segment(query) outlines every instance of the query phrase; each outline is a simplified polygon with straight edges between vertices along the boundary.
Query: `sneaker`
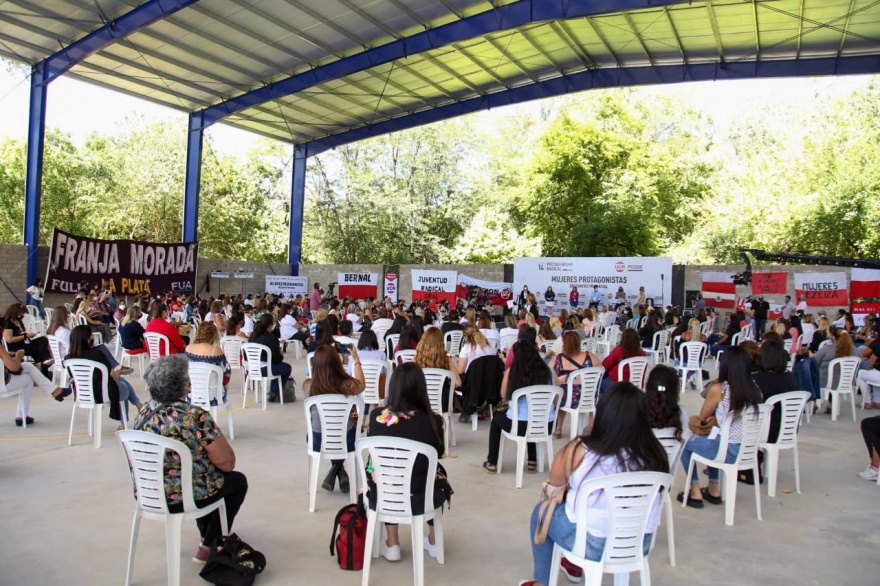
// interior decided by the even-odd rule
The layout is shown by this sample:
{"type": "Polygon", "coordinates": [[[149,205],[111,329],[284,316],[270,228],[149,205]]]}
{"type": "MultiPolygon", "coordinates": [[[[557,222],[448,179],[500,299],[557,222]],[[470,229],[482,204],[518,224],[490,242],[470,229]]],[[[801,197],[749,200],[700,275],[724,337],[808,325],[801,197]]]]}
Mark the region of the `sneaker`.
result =
{"type": "Polygon", "coordinates": [[[381,540],[380,545],[380,555],[385,558],[389,561],[393,562],[400,561],[401,557],[401,551],[399,545],[387,546],[385,542],[381,540]]]}
{"type": "Polygon", "coordinates": [[[858,473],[858,476],[863,479],[869,481],[876,481],[878,477],[878,469],[868,465],[865,470],[858,473]]]}
{"type": "Polygon", "coordinates": [[[424,535],[424,548],[432,558],[437,558],[437,545],[430,543],[428,535],[424,535]]]}
{"type": "Polygon", "coordinates": [[[583,575],[583,569],[572,563],[564,557],[561,560],[561,570],[571,583],[579,583],[583,575]]]}
{"type": "Polygon", "coordinates": [[[192,560],[193,562],[203,564],[207,562],[210,556],[211,552],[210,548],[200,545],[197,550],[196,554],[193,556],[192,560]]]}

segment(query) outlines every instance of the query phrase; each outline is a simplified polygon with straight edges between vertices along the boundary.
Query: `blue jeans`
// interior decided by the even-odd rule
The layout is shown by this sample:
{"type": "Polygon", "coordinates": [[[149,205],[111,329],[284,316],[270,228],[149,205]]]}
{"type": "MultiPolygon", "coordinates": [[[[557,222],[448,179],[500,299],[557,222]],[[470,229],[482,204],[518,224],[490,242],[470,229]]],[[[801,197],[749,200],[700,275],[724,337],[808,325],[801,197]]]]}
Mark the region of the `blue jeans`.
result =
{"type": "Polygon", "coordinates": [[[46,314],[43,308],[41,300],[37,300],[31,297],[30,300],[30,304],[38,308],[38,312],[41,319],[45,319],[46,314]]]}
{"type": "Polygon", "coordinates": [[[140,402],[132,386],[128,381],[121,377],[116,381],[119,391],[119,398],[120,402],[125,401],[126,419],[128,419],[128,409],[129,405],[135,405],[140,402]]]}
{"type": "MultiPolygon", "coordinates": [[[[353,425],[347,432],[347,449],[351,452],[355,451],[355,428],[353,425]]],[[[312,435],[313,443],[313,447],[315,451],[320,451],[322,443],[322,435],[320,431],[313,431],[312,435]]],[[[335,466],[344,464],[345,460],[331,460],[331,464],[335,466]]]]}
{"type": "MultiPolygon", "coordinates": [[[[543,544],[534,544],[534,536],[538,521],[539,503],[535,508],[531,516],[530,531],[530,541],[532,545],[534,568],[534,579],[543,584],[549,584],[551,572],[559,569],[551,567],[554,543],[569,551],[573,549],[576,533],[576,525],[570,522],[565,512],[565,504],[560,504],[555,509],[549,527],[547,538],[543,544]]],[[[604,550],[606,539],[601,537],[596,537],[587,532],[586,551],[584,557],[588,560],[597,562],[601,560],[604,550]]],[[[652,534],[646,534],[643,543],[643,554],[648,555],[652,538],[652,534]]]]}
{"type": "MultiPolygon", "coordinates": [[[[690,463],[692,455],[696,454],[707,458],[714,459],[717,455],[720,444],[720,435],[714,439],[709,439],[708,436],[700,436],[694,435],[688,440],[683,449],[681,457],[681,462],[686,472],[690,463]]],[[[740,443],[729,443],[725,460],[725,463],[731,463],[735,461],[740,448],[740,443]]],[[[708,467],[708,479],[712,482],[718,482],[720,473],[717,468],[708,467]]],[[[699,478],[698,471],[695,467],[691,480],[691,484],[699,484],[699,478]]]]}
{"type": "MultiPolygon", "coordinates": [[[[271,363],[271,374],[275,376],[281,376],[282,387],[291,378],[292,370],[291,365],[285,362],[271,363]]],[[[270,393],[276,393],[281,391],[278,387],[277,381],[273,380],[271,383],[270,393]]],[[[268,367],[263,366],[261,372],[264,376],[268,376],[268,367]]]]}

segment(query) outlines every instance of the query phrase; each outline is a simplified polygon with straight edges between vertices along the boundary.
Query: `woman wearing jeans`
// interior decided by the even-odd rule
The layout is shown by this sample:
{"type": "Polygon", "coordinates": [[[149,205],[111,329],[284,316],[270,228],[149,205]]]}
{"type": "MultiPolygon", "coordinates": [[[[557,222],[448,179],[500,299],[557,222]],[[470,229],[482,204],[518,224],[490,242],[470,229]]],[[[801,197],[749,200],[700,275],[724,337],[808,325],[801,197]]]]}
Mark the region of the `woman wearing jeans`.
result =
{"type": "MultiPolygon", "coordinates": [[[[714,416],[718,426],[729,413],[735,413],[735,418],[730,427],[730,434],[725,463],[732,463],[737,457],[742,439],[742,424],[741,413],[746,407],[755,406],[762,402],[762,395],[750,372],[750,357],[746,350],[738,346],[733,346],[725,350],[720,360],[718,380],[710,385],[703,405],[700,412],[700,420],[705,421],[714,416]]],[[[708,487],[700,489],[698,470],[694,470],[687,505],[694,508],[703,508],[704,500],[714,504],[722,504],[720,493],[718,468],[708,467],[708,487]]],[[[707,436],[693,435],[685,445],[681,457],[682,466],[687,470],[694,453],[709,458],[716,458],[721,440],[720,434],[711,434],[707,436]]],[[[678,494],[679,503],[683,501],[684,492],[678,494]]]]}

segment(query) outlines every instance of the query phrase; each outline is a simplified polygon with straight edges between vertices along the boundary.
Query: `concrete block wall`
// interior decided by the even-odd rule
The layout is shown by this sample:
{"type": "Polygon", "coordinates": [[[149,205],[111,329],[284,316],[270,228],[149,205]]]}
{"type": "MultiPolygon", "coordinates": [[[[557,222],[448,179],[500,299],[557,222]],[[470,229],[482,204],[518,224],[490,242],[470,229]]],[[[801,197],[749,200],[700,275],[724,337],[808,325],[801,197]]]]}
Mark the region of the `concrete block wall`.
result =
{"type": "Polygon", "coordinates": [[[8,306],[15,302],[27,303],[25,290],[31,285],[27,282],[27,268],[26,264],[27,254],[27,248],[23,245],[0,245],[0,278],[4,281],[0,285],[0,313],[4,312],[8,306]]]}

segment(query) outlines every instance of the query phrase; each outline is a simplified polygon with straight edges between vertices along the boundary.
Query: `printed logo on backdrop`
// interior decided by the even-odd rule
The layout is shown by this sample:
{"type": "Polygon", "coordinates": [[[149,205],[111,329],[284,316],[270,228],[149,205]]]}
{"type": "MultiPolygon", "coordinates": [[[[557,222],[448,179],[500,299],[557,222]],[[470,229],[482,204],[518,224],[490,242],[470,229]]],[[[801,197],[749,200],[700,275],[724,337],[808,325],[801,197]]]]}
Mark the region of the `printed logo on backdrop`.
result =
{"type": "Polygon", "coordinates": [[[105,287],[122,295],[166,291],[193,291],[196,278],[198,255],[198,242],[158,243],[129,240],[105,240],[73,235],[57,229],[53,230],[46,280],[46,290],[50,292],[76,293],[82,280],[101,284],[105,287]]]}
{"type": "Polygon", "coordinates": [[[622,261],[617,261],[615,265],[615,271],[618,272],[623,272],[626,268],[626,264],[622,261]]]}
{"type": "Polygon", "coordinates": [[[492,304],[497,305],[504,304],[513,299],[512,287],[512,283],[484,281],[458,273],[456,296],[463,299],[467,297],[468,291],[471,287],[475,286],[479,287],[487,293],[492,304]]]}
{"type": "Polygon", "coordinates": [[[267,293],[274,294],[285,297],[300,295],[307,296],[308,292],[308,277],[304,276],[270,275],[265,276],[265,289],[267,293]]]}

